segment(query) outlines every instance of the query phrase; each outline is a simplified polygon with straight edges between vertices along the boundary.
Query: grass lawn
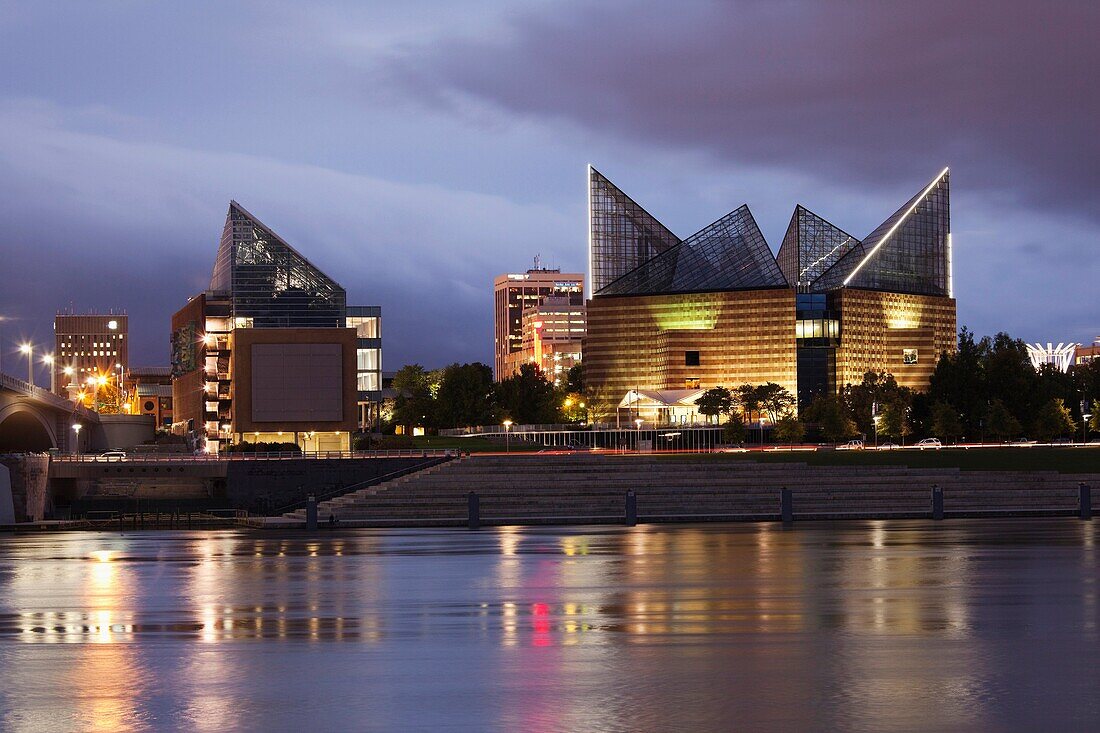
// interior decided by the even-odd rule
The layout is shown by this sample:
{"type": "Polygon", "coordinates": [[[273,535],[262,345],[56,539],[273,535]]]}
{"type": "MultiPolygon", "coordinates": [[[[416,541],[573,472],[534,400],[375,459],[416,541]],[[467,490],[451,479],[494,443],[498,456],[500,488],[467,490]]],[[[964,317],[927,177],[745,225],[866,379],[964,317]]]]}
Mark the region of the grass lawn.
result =
{"type": "Polygon", "coordinates": [[[924,468],[945,467],[956,467],[962,470],[987,471],[1025,471],[1048,470],[1070,473],[1100,473],[1100,448],[1042,447],[1020,448],[945,449],[941,450],[847,451],[822,450],[815,452],[758,452],[719,454],[695,454],[692,458],[700,460],[746,460],[770,462],[801,462],[811,465],[852,465],[856,466],[901,465],[924,468]]]}

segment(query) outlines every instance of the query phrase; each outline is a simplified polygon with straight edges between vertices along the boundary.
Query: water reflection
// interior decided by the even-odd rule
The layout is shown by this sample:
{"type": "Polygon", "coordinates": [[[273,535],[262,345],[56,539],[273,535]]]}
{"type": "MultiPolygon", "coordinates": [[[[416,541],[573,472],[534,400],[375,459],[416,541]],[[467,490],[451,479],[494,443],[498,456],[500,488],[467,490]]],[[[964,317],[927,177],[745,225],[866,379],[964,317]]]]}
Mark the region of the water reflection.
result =
{"type": "Polygon", "coordinates": [[[1071,727],[1100,715],[1095,689],[1100,687],[1095,527],[1092,523],[1054,520],[1021,522],[857,522],[842,524],[683,526],[557,530],[508,527],[474,533],[451,531],[357,532],[287,536],[233,532],[57,535],[0,539],[0,663],[10,674],[0,701],[0,728],[7,730],[127,730],[170,725],[190,729],[401,728],[411,718],[424,728],[568,730],[711,729],[716,727],[888,729],[1071,727]]]}

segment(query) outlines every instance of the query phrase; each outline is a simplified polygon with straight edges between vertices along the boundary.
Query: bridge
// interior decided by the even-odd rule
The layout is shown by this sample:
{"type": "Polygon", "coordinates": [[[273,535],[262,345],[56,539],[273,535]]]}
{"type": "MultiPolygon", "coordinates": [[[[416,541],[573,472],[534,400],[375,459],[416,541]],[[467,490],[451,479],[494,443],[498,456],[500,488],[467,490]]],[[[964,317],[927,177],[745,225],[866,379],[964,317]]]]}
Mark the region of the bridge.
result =
{"type": "Polygon", "coordinates": [[[100,423],[98,414],[35,385],[7,374],[0,372],[0,453],[45,452],[53,448],[63,452],[75,452],[77,448],[84,447],[100,423]],[[83,426],[79,434],[73,428],[74,423],[83,426]],[[77,446],[74,439],[78,439],[81,445],[77,446]]]}

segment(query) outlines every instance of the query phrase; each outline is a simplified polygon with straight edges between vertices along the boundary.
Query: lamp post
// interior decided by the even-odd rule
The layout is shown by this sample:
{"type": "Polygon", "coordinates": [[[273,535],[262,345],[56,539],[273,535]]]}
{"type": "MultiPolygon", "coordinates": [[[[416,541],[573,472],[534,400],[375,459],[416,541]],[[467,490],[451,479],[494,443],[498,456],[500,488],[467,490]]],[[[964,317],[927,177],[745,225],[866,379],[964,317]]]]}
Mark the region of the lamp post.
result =
{"type": "Polygon", "coordinates": [[[640,431],[644,421],[640,417],[635,419],[636,431],[636,451],[640,451],[640,431]]]}
{"type": "Polygon", "coordinates": [[[80,423],[73,423],[72,426],[75,435],[73,453],[78,455],[80,452],[80,444],[79,446],[80,433],[82,426],[80,423]]]}
{"type": "Polygon", "coordinates": [[[34,385],[33,354],[33,345],[28,342],[19,345],[19,351],[27,356],[28,372],[28,383],[34,385]]]}
{"type": "Polygon", "coordinates": [[[1087,442],[1087,438],[1088,424],[1092,416],[1092,413],[1082,413],[1082,446],[1087,442]]]}
{"type": "Polygon", "coordinates": [[[50,389],[51,393],[56,393],[56,372],[54,362],[54,356],[51,354],[47,354],[42,357],[42,362],[47,365],[50,371],[50,389]]]}
{"type": "Polygon", "coordinates": [[[876,450],[878,446],[878,428],[881,417],[880,415],[873,415],[874,435],[874,443],[876,450]]]}
{"type": "Polygon", "coordinates": [[[65,366],[63,369],[63,374],[69,378],[68,383],[65,387],[71,386],[73,382],[74,368],[71,366],[65,366]]]}
{"type": "Polygon", "coordinates": [[[513,423],[511,420],[504,420],[502,423],[505,429],[506,439],[506,452],[510,452],[510,429],[513,423]]]}

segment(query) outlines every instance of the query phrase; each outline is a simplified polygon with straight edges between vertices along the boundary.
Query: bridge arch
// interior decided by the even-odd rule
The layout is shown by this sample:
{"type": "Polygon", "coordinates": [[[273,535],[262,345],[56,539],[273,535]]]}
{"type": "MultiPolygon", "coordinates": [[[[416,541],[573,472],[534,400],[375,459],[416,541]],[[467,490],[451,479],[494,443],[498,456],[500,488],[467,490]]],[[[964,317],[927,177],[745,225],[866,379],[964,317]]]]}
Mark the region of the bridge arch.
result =
{"type": "Polygon", "coordinates": [[[58,447],[56,428],[49,416],[32,406],[24,403],[14,403],[0,406],[0,444],[4,451],[17,452],[42,452],[58,447]]]}

